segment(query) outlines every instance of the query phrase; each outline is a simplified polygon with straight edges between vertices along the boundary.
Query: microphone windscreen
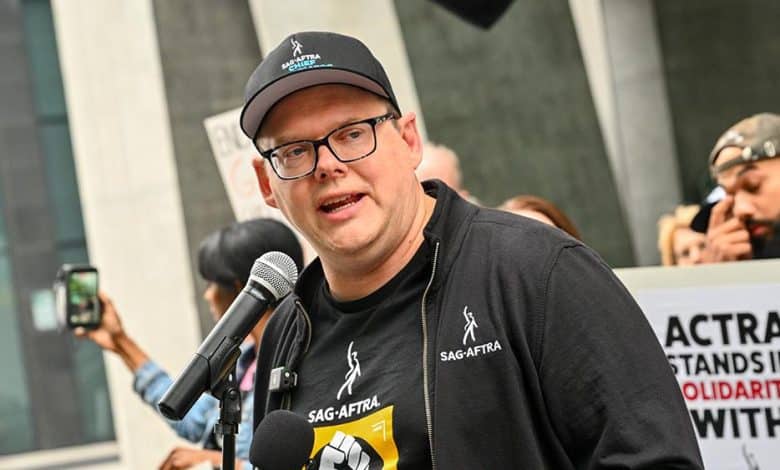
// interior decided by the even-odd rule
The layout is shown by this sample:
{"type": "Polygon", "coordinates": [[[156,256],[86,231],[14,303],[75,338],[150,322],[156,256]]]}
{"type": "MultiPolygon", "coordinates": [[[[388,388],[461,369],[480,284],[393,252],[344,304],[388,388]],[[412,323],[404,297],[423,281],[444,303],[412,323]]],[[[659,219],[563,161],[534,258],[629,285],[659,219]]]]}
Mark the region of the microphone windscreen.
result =
{"type": "Polygon", "coordinates": [[[279,300],[289,294],[297,281],[298,275],[297,266],[290,256],[284,253],[276,251],[265,252],[261,257],[256,259],[250,273],[248,282],[254,281],[259,283],[265,287],[273,297],[274,301],[279,300]]]}
{"type": "Polygon", "coordinates": [[[303,417],[287,410],[275,410],[268,414],[261,422],[255,431],[250,450],[250,462],[261,470],[299,470],[308,463],[314,442],[314,431],[312,425],[303,417]]]}

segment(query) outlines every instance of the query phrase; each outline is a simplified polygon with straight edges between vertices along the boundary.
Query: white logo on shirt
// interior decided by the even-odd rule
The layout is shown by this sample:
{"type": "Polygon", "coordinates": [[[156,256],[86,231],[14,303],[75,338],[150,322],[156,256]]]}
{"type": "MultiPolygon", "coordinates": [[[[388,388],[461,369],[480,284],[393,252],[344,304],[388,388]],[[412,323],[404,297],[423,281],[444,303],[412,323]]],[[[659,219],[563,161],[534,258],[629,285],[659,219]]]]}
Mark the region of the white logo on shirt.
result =
{"type": "Polygon", "coordinates": [[[464,328],[464,334],[462,342],[464,346],[466,345],[469,338],[470,338],[472,343],[476,341],[475,336],[475,330],[478,326],[474,317],[474,313],[468,310],[468,306],[464,306],[463,315],[466,321],[464,328]]]}
{"type": "Polygon", "coordinates": [[[345,383],[342,385],[337,394],[337,400],[341,400],[341,396],[345,389],[347,390],[347,395],[352,396],[352,386],[356,380],[361,374],[360,364],[357,357],[357,352],[352,350],[354,342],[353,340],[348,346],[347,357],[347,362],[350,370],[345,375],[345,383]]]}
{"type": "MultiPolygon", "coordinates": [[[[477,345],[476,330],[479,326],[476,321],[474,312],[469,310],[466,304],[462,312],[465,323],[463,329],[464,331],[461,342],[463,347],[458,349],[440,351],[440,361],[444,362],[457,361],[492,354],[504,350],[498,338],[477,345]]],[[[488,329],[486,334],[490,336],[490,326],[488,322],[488,329]]]]}

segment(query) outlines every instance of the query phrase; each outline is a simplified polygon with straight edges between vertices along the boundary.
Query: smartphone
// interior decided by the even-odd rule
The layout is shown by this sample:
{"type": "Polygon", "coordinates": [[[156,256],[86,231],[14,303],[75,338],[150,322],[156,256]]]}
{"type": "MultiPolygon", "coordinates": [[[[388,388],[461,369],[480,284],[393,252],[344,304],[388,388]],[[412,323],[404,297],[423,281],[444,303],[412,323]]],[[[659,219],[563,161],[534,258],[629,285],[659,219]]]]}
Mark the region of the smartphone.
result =
{"type": "Polygon", "coordinates": [[[54,286],[58,315],[61,327],[65,327],[70,329],[81,327],[93,329],[99,327],[101,320],[102,310],[98,295],[98,284],[99,278],[97,268],[87,265],[72,265],[66,264],[60,268],[54,286]]]}

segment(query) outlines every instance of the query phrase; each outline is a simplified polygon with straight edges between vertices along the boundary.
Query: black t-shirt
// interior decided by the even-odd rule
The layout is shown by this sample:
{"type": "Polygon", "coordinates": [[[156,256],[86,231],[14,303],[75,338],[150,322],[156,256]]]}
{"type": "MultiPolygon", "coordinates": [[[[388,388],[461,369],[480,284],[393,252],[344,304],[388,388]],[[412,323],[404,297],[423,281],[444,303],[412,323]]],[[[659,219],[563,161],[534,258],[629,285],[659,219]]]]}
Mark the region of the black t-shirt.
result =
{"type": "Polygon", "coordinates": [[[316,429],[313,451],[317,469],[335,469],[366,470],[397,468],[402,470],[429,469],[431,464],[424,405],[422,378],[422,341],[421,300],[430,273],[429,248],[424,243],[408,265],[385,285],[365,298],[349,302],[338,302],[331,295],[324,281],[310,308],[313,335],[310,347],[299,370],[299,383],[292,395],[292,410],[306,417],[316,429]]]}

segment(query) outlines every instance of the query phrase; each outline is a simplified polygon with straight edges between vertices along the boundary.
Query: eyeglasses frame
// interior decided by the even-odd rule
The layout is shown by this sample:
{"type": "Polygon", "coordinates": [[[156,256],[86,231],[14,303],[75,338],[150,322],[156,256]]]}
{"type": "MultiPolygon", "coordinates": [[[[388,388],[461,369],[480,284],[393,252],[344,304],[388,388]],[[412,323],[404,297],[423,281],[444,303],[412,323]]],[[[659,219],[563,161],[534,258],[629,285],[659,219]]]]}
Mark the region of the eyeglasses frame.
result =
{"type": "Polygon", "coordinates": [[[349,163],[361,160],[371,155],[375,152],[377,147],[376,126],[387,121],[399,119],[395,112],[389,112],[383,115],[345,124],[331,131],[321,139],[313,140],[302,139],[285,143],[274,147],[268,150],[262,150],[257,143],[257,138],[253,142],[255,147],[263,158],[268,160],[276,176],[282,180],[290,181],[304,178],[314,173],[317,167],[319,156],[319,147],[324,145],[337,160],[343,163],[349,163]],[[371,124],[371,128],[374,141],[373,147],[369,152],[362,156],[351,159],[344,159],[338,156],[328,141],[331,136],[337,132],[346,128],[365,123],[371,124]],[[299,143],[308,143],[312,145],[314,149],[314,161],[311,169],[302,175],[291,177],[281,176],[274,165],[271,159],[273,153],[280,148],[299,143]]]}

